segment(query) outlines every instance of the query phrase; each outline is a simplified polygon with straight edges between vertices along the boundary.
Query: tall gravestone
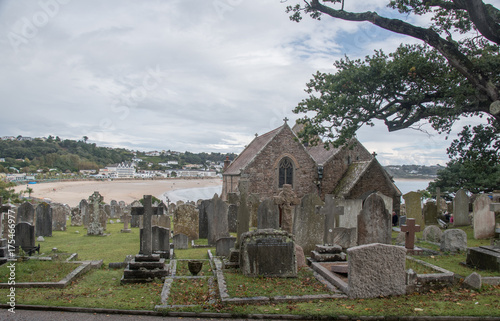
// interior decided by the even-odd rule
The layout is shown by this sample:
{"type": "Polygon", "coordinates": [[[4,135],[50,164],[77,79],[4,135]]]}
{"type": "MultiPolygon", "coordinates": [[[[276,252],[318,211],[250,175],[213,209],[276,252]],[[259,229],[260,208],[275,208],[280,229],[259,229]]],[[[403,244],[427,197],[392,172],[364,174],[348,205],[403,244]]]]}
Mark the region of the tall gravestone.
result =
{"type": "Polygon", "coordinates": [[[383,244],[367,244],[351,248],[347,250],[348,260],[348,294],[350,298],[374,298],[382,296],[402,295],[406,293],[406,273],[405,269],[406,253],[406,249],[402,247],[383,244]]]}
{"type": "Polygon", "coordinates": [[[470,225],[469,214],[469,197],[463,189],[460,189],[456,194],[454,199],[453,206],[453,219],[454,217],[453,224],[455,226],[463,226],[470,225]]]}
{"type": "Polygon", "coordinates": [[[208,218],[207,209],[211,201],[209,200],[202,200],[198,206],[199,216],[199,238],[202,239],[207,239],[208,237],[208,218]]]}
{"type": "Polygon", "coordinates": [[[432,201],[426,203],[423,208],[423,213],[426,226],[427,225],[437,225],[438,223],[438,208],[437,204],[432,201]]]}
{"type": "Polygon", "coordinates": [[[259,229],[279,229],[279,210],[278,205],[276,205],[273,199],[268,199],[263,200],[259,205],[257,214],[258,218],[257,227],[259,229]]]}
{"type": "Polygon", "coordinates": [[[52,236],[52,209],[50,205],[45,202],[41,202],[43,203],[38,204],[35,211],[36,215],[36,229],[35,234],[38,238],[38,236],[48,237],[52,236]]]}
{"type": "Polygon", "coordinates": [[[228,237],[230,236],[228,228],[228,207],[226,203],[215,194],[207,208],[208,228],[208,245],[215,245],[218,239],[224,237],[228,237]]]}
{"type": "Polygon", "coordinates": [[[248,200],[248,188],[249,182],[243,179],[239,181],[238,188],[240,192],[237,211],[237,240],[235,246],[236,250],[239,248],[240,238],[242,234],[249,231],[250,223],[250,210],[247,202],[248,200]]]}
{"type": "MultiPolygon", "coordinates": [[[[136,228],[140,227],[140,216],[138,215],[132,215],[131,219],[130,224],[131,227],[136,228]]],[[[144,206],[138,201],[136,200],[130,204],[132,208],[136,207],[140,207],[144,206]]]]}
{"type": "Polygon", "coordinates": [[[474,239],[485,239],[494,237],[495,233],[495,214],[490,208],[491,201],[487,195],[481,194],[475,199],[473,206],[474,220],[473,218],[474,228],[474,239]]]}
{"type": "Polygon", "coordinates": [[[227,199],[228,207],[228,228],[230,233],[237,233],[237,215],[239,198],[237,193],[228,193],[228,201],[227,199]]]}
{"type": "MultiPolygon", "coordinates": [[[[170,259],[170,230],[166,228],[157,226],[152,226],[151,231],[152,253],[159,254],[161,258],[170,259]]],[[[141,246],[144,244],[143,235],[144,233],[142,228],[140,231],[140,237],[141,243],[140,241],[141,246]]],[[[142,246],[139,253],[143,252],[142,246]]]]}
{"type": "Polygon", "coordinates": [[[175,234],[184,234],[188,236],[190,240],[195,240],[199,238],[198,233],[199,221],[197,208],[193,205],[189,204],[182,204],[177,207],[174,213],[173,220],[173,228],[175,234]]]}
{"type": "Polygon", "coordinates": [[[323,244],[336,244],[335,241],[334,229],[339,227],[339,216],[344,215],[344,207],[338,206],[332,194],[326,194],[325,197],[325,202],[324,206],[318,209],[320,214],[324,215],[325,219],[325,224],[323,244]]]}
{"type": "Polygon", "coordinates": [[[422,230],[425,226],[425,222],[423,218],[422,211],[421,198],[421,194],[417,192],[410,192],[402,196],[405,199],[406,215],[407,218],[414,218],[416,224],[421,226],[422,230]]]}
{"type": "Polygon", "coordinates": [[[82,199],[80,202],[78,207],[79,207],[82,219],[83,226],[86,228],[88,228],[89,218],[89,205],[87,201],[88,200],[82,199]]]}
{"type": "Polygon", "coordinates": [[[102,226],[101,211],[100,209],[103,198],[96,190],[89,198],[89,219],[87,231],[87,235],[104,235],[104,227],[102,226]]]}
{"type": "Polygon", "coordinates": [[[82,218],[81,213],[79,207],[75,207],[71,209],[71,226],[81,226],[82,224],[82,218]]]}
{"type": "Polygon", "coordinates": [[[253,193],[249,195],[247,202],[250,212],[250,227],[252,227],[257,228],[258,224],[258,210],[260,203],[260,199],[258,195],[258,194],[253,193]]]}
{"type": "Polygon", "coordinates": [[[52,230],[55,231],[66,231],[67,219],[71,215],[71,211],[68,205],[64,204],[52,203],[50,205],[52,209],[52,230]]]}
{"type": "Polygon", "coordinates": [[[35,232],[34,227],[32,224],[25,222],[20,222],[15,225],[15,233],[14,237],[15,241],[15,246],[18,250],[19,247],[23,249],[24,251],[28,251],[32,250],[35,246],[35,232]]]}
{"type": "Polygon", "coordinates": [[[315,207],[320,207],[324,204],[317,193],[305,195],[302,199],[300,205],[295,207],[293,227],[293,233],[295,237],[295,242],[302,247],[305,255],[308,256],[314,250],[316,245],[323,243],[325,226],[325,216],[321,211],[317,211],[315,207]]]}
{"type": "Polygon", "coordinates": [[[369,195],[364,202],[363,207],[358,217],[358,245],[376,243],[391,244],[392,225],[391,214],[387,211],[383,198],[374,193],[369,195]]]}
{"type": "Polygon", "coordinates": [[[35,210],[33,206],[33,205],[28,202],[25,202],[19,206],[17,212],[16,223],[25,222],[32,224],[34,223],[35,210]]]}
{"type": "Polygon", "coordinates": [[[282,190],[278,195],[273,197],[275,202],[279,207],[280,211],[280,228],[285,231],[289,233],[293,233],[293,210],[296,205],[300,204],[300,200],[292,189],[292,185],[288,184],[284,184],[282,190]]]}

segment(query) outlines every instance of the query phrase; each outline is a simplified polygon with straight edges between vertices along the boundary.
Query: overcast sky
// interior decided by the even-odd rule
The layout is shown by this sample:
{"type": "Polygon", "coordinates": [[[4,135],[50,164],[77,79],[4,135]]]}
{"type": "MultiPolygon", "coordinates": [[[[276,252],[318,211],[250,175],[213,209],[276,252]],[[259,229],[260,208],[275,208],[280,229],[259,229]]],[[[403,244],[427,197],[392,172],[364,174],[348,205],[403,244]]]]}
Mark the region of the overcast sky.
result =
{"type": "MultiPolygon", "coordinates": [[[[258,134],[263,134],[283,124],[283,119],[288,116],[291,125],[299,116],[291,111],[305,97],[304,86],[316,71],[334,72],[332,63],[346,55],[353,59],[371,55],[376,48],[391,53],[401,42],[414,43],[414,39],[386,32],[365,23],[351,23],[324,17],[320,22],[305,17],[301,23],[291,22],[285,12],[286,5],[297,3],[291,0],[284,4],[279,0],[106,0],[48,0],[32,1],[4,0],[0,3],[0,62],[1,66],[0,91],[1,103],[0,136],[17,136],[46,137],[50,135],[79,140],[84,136],[99,146],[122,147],[135,150],[172,150],[176,151],[238,153],[258,134]]],[[[376,152],[381,164],[443,164],[447,163],[446,148],[451,141],[437,134],[431,136],[411,130],[388,133],[386,127],[381,124],[360,129],[358,138],[370,152],[376,152]]],[[[385,10],[386,0],[346,2],[346,10],[385,10]]]]}

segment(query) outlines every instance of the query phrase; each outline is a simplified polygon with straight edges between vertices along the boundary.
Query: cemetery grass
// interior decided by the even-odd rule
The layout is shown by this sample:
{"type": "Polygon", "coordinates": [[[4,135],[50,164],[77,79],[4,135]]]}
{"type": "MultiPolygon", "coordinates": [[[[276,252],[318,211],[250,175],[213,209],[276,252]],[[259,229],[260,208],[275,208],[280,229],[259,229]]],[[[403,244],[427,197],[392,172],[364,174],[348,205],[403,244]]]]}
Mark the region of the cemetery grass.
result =
{"type": "MultiPolygon", "coordinates": [[[[26,260],[28,261],[17,262],[15,263],[16,271],[16,282],[57,282],[61,280],[78,267],[78,264],[47,261],[33,260],[26,260]]],[[[0,267],[0,283],[7,283],[10,272],[8,264],[5,264],[0,267]]]]}

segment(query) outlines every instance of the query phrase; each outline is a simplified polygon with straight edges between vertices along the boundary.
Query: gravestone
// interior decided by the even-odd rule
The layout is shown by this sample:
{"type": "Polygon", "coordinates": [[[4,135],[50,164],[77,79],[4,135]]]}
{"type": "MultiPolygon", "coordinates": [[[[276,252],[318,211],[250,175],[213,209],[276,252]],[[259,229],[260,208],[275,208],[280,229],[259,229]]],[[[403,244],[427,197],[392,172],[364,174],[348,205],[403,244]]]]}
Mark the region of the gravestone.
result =
{"type": "Polygon", "coordinates": [[[96,235],[94,236],[104,235],[104,228],[102,224],[100,204],[104,198],[96,191],[89,198],[89,218],[87,231],[87,235],[96,235]]]}
{"type": "Polygon", "coordinates": [[[235,204],[228,204],[228,228],[230,233],[236,233],[237,231],[237,216],[238,206],[235,204]]]}
{"type": "Polygon", "coordinates": [[[67,218],[71,216],[71,212],[70,207],[66,204],[51,203],[50,205],[52,209],[52,230],[55,231],[66,231],[67,219],[67,218]]]}
{"type": "Polygon", "coordinates": [[[173,237],[173,241],[174,249],[188,249],[189,241],[189,237],[186,235],[181,233],[179,234],[175,234],[173,237]]]}
{"type": "Polygon", "coordinates": [[[104,204],[102,207],[102,209],[104,212],[106,219],[112,218],[111,217],[111,208],[109,204],[104,204]]]}
{"type": "Polygon", "coordinates": [[[216,255],[218,256],[222,256],[229,257],[231,250],[235,246],[236,238],[234,237],[222,237],[224,238],[219,238],[216,242],[216,255]]]}
{"type": "Polygon", "coordinates": [[[80,210],[78,207],[75,207],[71,209],[71,226],[82,226],[82,218],[80,210]]]}
{"type": "MultiPolygon", "coordinates": [[[[132,215],[130,222],[130,226],[133,228],[139,228],[140,226],[140,220],[141,216],[137,215],[132,215]]],[[[137,207],[141,207],[143,206],[139,201],[135,200],[135,201],[131,203],[131,208],[137,207]]]]}
{"type": "Polygon", "coordinates": [[[421,226],[421,228],[425,228],[425,222],[423,218],[422,211],[421,198],[421,194],[417,192],[410,192],[404,195],[403,196],[403,197],[405,201],[406,213],[406,217],[409,218],[413,218],[416,220],[416,224],[421,226]]]}
{"type": "Polygon", "coordinates": [[[402,247],[376,243],[374,244],[366,244],[351,248],[347,250],[348,260],[348,296],[351,298],[374,298],[382,296],[402,295],[406,293],[406,273],[405,269],[406,253],[406,249],[402,247]]]}
{"type": "Polygon", "coordinates": [[[131,233],[131,229],[129,227],[130,222],[132,217],[130,213],[131,213],[131,206],[126,206],[122,208],[122,213],[123,213],[121,217],[122,220],[124,225],[123,229],[120,231],[123,233],[131,233]]]}
{"type": "Polygon", "coordinates": [[[48,237],[52,236],[52,209],[50,205],[45,202],[41,202],[43,203],[38,204],[35,211],[36,215],[36,227],[35,236],[39,236],[48,237]]]}
{"type": "Polygon", "coordinates": [[[25,202],[19,206],[17,210],[16,224],[17,223],[24,222],[32,224],[34,224],[35,209],[34,209],[33,205],[28,202],[25,202]]]}
{"type": "Polygon", "coordinates": [[[325,227],[325,216],[321,211],[317,211],[316,206],[320,207],[324,204],[317,193],[305,195],[302,199],[299,206],[295,206],[293,228],[294,239],[297,244],[302,247],[305,255],[309,256],[317,244],[323,244],[325,227]]]}
{"type": "Polygon", "coordinates": [[[247,203],[248,199],[248,189],[249,181],[241,179],[238,184],[238,189],[240,192],[237,210],[237,240],[235,246],[236,249],[239,249],[240,238],[242,234],[249,231],[250,225],[250,210],[247,203]]]}
{"type": "Polygon", "coordinates": [[[384,202],[382,198],[373,192],[372,194],[367,197],[363,204],[363,208],[358,216],[358,245],[376,243],[391,244],[392,226],[391,214],[387,210],[384,202]]]}
{"type": "Polygon", "coordinates": [[[459,229],[449,229],[444,231],[441,240],[440,250],[443,252],[463,252],[467,250],[467,235],[463,230],[459,229]]]}
{"type": "Polygon", "coordinates": [[[409,250],[413,250],[414,248],[415,236],[415,232],[419,232],[420,230],[420,226],[415,224],[415,219],[411,218],[407,220],[407,224],[401,227],[401,231],[405,233],[405,248],[409,250]]]}
{"type": "Polygon", "coordinates": [[[80,214],[81,212],[83,226],[86,228],[88,228],[89,218],[89,205],[87,201],[88,200],[82,199],[79,204],[80,214]]]}
{"type": "Polygon", "coordinates": [[[325,224],[323,244],[338,244],[334,242],[334,234],[333,232],[335,228],[339,227],[339,216],[344,214],[344,206],[337,206],[336,202],[332,194],[326,194],[325,197],[325,203],[323,207],[317,208],[320,214],[324,215],[325,219],[325,224]]]}
{"type": "Polygon", "coordinates": [[[27,252],[33,250],[35,247],[35,232],[34,227],[32,224],[25,222],[20,222],[15,225],[15,233],[14,238],[16,251],[18,251],[20,246],[23,250],[23,251],[27,252]]]}
{"type": "Polygon", "coordinates": [[[279,229],[279,210],[278,205],[276,205],[273,199],[263,199],[258,208],[257,215],[258,216],[257,227],[259,229],[279,229]]]}
{"type": "Polygon", "coordinates": [[[443,233],[439,227],[435,225],[430,225],[432,226],[427,226],[424,230],[422,236],[425,241],[435,242],[436,243],[440,243],[441,241],[442,235],[443,233]]]}
{"type": "MultiPolygon", "coordinates": [[[[132,216],[143,216],[143,228],[141,242],[141,253],[137,255],[128,263],[121,281],[122,284],[128,283],[151,282],[156,278],[164,279],[168,274],[165,264],[165,259],[161,258],[159,254],[153,254],[153,240],[152,217],[155,213],[159,215],[163,214],[163,207],[153,207],[151,202],[152,196],[150,195],[144,195],[142,207],[132,207],[131,212],[132,216]]],[[[157,229],[163,234],[162,228],[157,229]]],[[[159,243],[155,246],[165,246],[159,243]]]]}
{"type": "Polygon", "coordinates": [[[362,209],[363,205],[363,199],[337,199],[338,206],[344,207],[344,214],[339,217],[339,227],[348,228],[357,228],[358,221],[358,216],[362,209]]]}
{"type": "Polygon", "coordinates": [[[199,238],[202,239],[207,239],[208,237],[208,218],[207,209],[210,203],[210,200],[202,200],[198,206],[199,218],[199,238]]]}
{"type": "Polygon", "coordinates": [[[250,227],[252,227],[257,228],[258,224],[258,209],[260,205],[260,202],[259,195],[255,193],[251,193],[248,197],[247,203],[250,211],[250,227]]]}
{"type": "Polygon", "coordinates": [[[259,276],[272,277],[297,277],[297,263],[295,253],[295,243],[292,236],[285,231],[268,229],[245,232],[241,237],[240,258],[240,266],[242,273],[246,276],[255,277],[259,276]]]}
{"type": "Polygon", "coordinates": [[[110,218],[117,219],[115,218],[119,218],[122,216],[121,209],[121,208],[116,200],[112,200],[110,203],[110,218]]]}
{"type": "MultiPolygon", "coordinates": [[[[152,253],[160,255],[161,258],[170,259],[170,244],[169,240],[170,236],[170,230],[166,228],[157,226],[151,226],[152,249],[152,253]]],[[[144,233],[143,230],[145,229],[141,229],[140,232],[141,247],[144,243],[142,239],[144,233]]],[[[142,253],[142,247],[139,252],[142,253]]]]}
{"type": "Polygon", "coordinates": [[[198,217],[198,212],[197,208],[193,205],[189,204],[182,204],[177,207],[174,213],[173,220],[173,228],[175,234],[183,234],[187,235],[190,240],[196,240],[199,238],[198,233],[199,222],[198,217]]]}
{"type": "Polygon", "coordinates": [[[485,239],[494,237],[495,233],[495,214],[490,208],[491,201],[487,195],[481,194],[475,199],[473,206],[474,239],[485,239]]]}
{"type": "Polygon", "coordinates": [[[229,237],[230,235],[228,229],[228,207],[226,203],[215,194],[207,208],[208,230],[208,245],[215,245],[217,240],[222,237],[229,237]]]}
{"type": "Polygon", "coordinates": [[[356,246],[357,246],[357,230],[356,228],[352,228],[336,227],[338,228],[334,228],[332,233],[333,237],[332,242],[326,243],[329,244],[336,244],[340,246],[344,249],[350,248],[356,246]]]}
{"type": "Polygon", "coordinates": [[[453,219],[454,217],[453,224],[455,226],[463,226],[470,225],[469,212],[469,197],[463,189],[460,189],[456,194],[453,203],[453,219]]]}
{"type": "Polygon", "coordinates": [[[425,203],[423,210],[423,213],[426,226],[427,225],[437,225],[438,223],[438,212],[436,203],[432,201],[425,203]]]}
{"type": "Polygon", "coordinates": [[[400,226],[405,225],[406,225],[407,217],[408,216],[402,215],[404,216],[400,216],[399,219],[399,224],[400,226]]]}

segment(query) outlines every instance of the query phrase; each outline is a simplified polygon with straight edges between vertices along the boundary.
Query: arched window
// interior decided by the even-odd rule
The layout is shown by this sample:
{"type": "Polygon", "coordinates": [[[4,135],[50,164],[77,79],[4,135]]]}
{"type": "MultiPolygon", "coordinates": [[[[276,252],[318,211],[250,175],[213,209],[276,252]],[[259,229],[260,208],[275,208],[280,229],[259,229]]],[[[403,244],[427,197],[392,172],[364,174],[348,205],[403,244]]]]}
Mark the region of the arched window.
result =
{"type": "Polygon", "coordinates": [[[284,184],[289,184],[293,186],[293,164],[289,157],[285,157],[280,161],[279,166],[279,188],[282,188],[284,184]]]}

